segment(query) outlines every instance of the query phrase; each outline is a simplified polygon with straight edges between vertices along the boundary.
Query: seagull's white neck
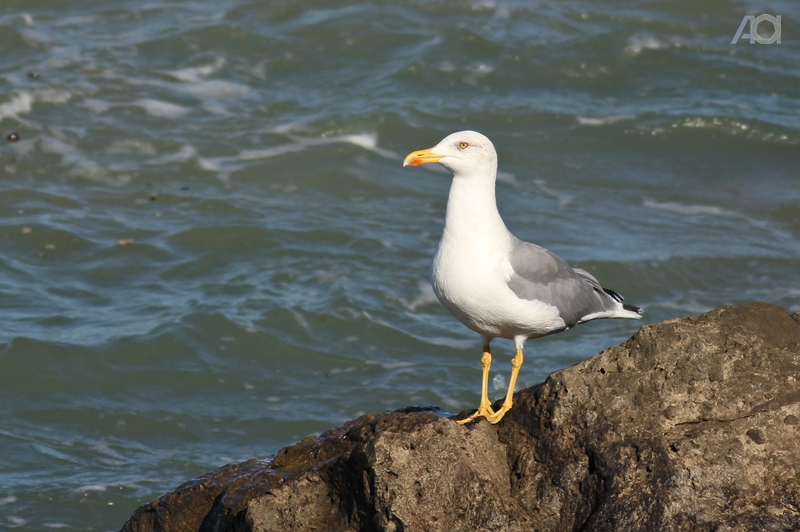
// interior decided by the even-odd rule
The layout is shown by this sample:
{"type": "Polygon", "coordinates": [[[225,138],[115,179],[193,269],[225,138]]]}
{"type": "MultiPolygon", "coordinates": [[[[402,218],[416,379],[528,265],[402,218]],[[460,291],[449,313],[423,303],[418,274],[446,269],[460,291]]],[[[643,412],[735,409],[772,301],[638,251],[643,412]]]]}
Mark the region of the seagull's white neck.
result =
{"type": "Polygon", "coordinates": [[[443,241],[457,238],[462,242],[471,242],[479,245],[489,243],[502,246],[502,242],[490,242],[498,239],[505,240],[510,235],[498,211],[495,196],[495,180],[492,176],[454,176],[450,189],[443,237],[443,241]]]}

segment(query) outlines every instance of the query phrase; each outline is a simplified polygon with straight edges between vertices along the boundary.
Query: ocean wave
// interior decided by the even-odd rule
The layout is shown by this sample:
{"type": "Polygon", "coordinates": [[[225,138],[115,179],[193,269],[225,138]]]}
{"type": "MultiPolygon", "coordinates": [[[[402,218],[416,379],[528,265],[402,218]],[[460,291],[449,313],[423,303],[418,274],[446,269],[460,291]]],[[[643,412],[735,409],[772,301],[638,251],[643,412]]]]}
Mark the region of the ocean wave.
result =
{"type": "Polygon", "coordinates": [[[34,98],[31,93],[19,91],[7,101],[1,104],[0,105],[0,120],[7,118],[12,118],[19,119],[19,114],[30,113],[33,107],[34,98]]]}
{"type": "Polygon", "coordinates": [[[581,125],[586,125],[595,126],[611,124],[621,121],[628,120],[632,120],[636,118],[635,115],[618,115],[620,116],[598,117],[590,117],[576,116],[577,122],[581,125]]]}
{"type": "Polygon", "coordinates": [[[255,160],[268,159],[292,153],[301,152],[314,147],[343,143],[357,146],[388,159],[400,160],[400,156],[392,151],[377,147],[377,135],[366,133],[361,134],[350,134],[322,137],[302,137],[295,135],[287,135],[291,142],[267,148],[242,150],[237,155],[220,157],[199,157],[198,161],[201,167],[205,170],[216,172],[222,181],[227,181],[231,173],[244,167],[242,163],[255,160]]]}
{"type": "MultiPolygon", "coordinates": [[[[677,134],[683,129],[706,130],[719,132],[732,137],[740,137],[757,141],[788,145],[795,145],[800,144],[800,134],[788,131],[784,124],[766,122],[762,120],[756,121],[724,116],[686,116],[664,125],[647,126],[643,125],[634,130],[641,134],[657,137],[666,137],[677,134]]],[[[769,115],[762,115],[762,119],[768,119],[769,115]]]]}
{"type": "Polygon", "coordinates": [[[665,44],[654,36],[650,34],[636,34],[629,37],[625,48],[625,52],[635,56],[640,54],[645,50],[657,50],[665,47],[665,44]]]}
{"type": "Polygon", "coordinates": [[[139,99],[132,103],[131,105],[144,109],[149,115],[158,117],[173,118],[181,118],[190,112],[189,108],[171,103],[154,99],[139,99]]]}
{"type": "MultiPolygon", "coordinates": [[[[400,167],[402,156],[462,129],[478,129],[491,137],[499,152],[498,205],[509,223],[538,243],[559,249],[648,311],[644,320],[654,322],[756,298],[797,310],[798,302],[797,146],[800,142],[800,73],[788,32],[799,9],[784,2],[785,43],[778,45],[729,45],[743,13],[698,15],[692,3],[511,3],[492,0],[404,5],[384,3],[334,4],[149,0],[136,3],[23,2],[0,13],[0,124],[0,304],[4,318],[0,363],[0,400],[4,406],[0,456],[14,458],[0,488],[3,526],[112,530],[140,504],[219,464],[275,453],[280,447],[363,413],[398,408],[411,403],[474,407],[480,387],[480,339],[441,308],[426,278],[445,217],[449,175],[439,164],[418,172],[400,167]]],[[[608,320],[533,343],[519,385],[535,382],[630,336],[639,324],[608,320]]],[[[492,381],[503,394],[514,343],[498,340],[492,381]]]]}
{"type": "Polygon", "coordinates": [[[713,216],[735,218],[744,220],[756,227],[763,228],[767,227],[768,223],[764,221],[752,218],[744,214],[725,209],[718,206],[708,205],[685,204],[677,202],[658,202],[651,200],[644,200],[642,204],[646,207],[671,212],[677,214],[691,216],[713,216]]]}

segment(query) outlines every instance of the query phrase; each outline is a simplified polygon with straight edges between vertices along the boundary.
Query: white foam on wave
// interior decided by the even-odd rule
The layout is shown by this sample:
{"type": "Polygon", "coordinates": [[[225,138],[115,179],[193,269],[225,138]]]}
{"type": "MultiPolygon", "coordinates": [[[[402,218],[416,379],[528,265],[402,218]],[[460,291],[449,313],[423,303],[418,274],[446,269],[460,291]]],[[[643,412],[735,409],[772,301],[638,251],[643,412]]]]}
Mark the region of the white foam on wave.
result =
{"type": "Polygon", "coordinates": [[[793,145],[800,144],[800,136],[787,134],[779,130],[770,130],[771,126],[767,124],[762,124],[758,127],[753,123],[748,123],[741,120],[724,117],[704,117],[685,117],[677,120],[668,125],[659,125],[652,127],[639,126],[638,131],[639,135],[646,135],[662,137],[679,128],[710,129],[720,131],[726,135],[737,136],[743,136],[749,139],[793,145]]]}
{"type": "Polygon", "coordinates": [[[484,63],[473,63],[465,67],[467,71],[473,74],[481,75],[485,75],[490,73],[494,71],[494,67],[492,65],[484,63]]]}
{"type": "Polygon", "coordinates": [[[85,98],[80,104],[80,106],[88,109],[92,112],[99,114],[104,112],[108,110],[114,106],[110,103],[103,100],[91,98],[85,98]]]}
{"type": "Polygon", "coordinates": [[[463,79],[464,83],[474,86],[478,84],[479,80],[483,77],[493,72],[494,68],[492,65],[484,63],[473,63],[464,67],[466,74],[463,79]]]}
{"type": "Polygon", "coordinates": [[[497,373],[492,379],[492,386],[495,391],[506,391],[508,387],[505,376],[501,373],[497,373]]]}
{"type": "Polygon", "coordinates": [[[245,161],[269,158],[289,153],[303,150],[306,146],[300,143],[295,143],[278,146],[254,150],[242,150],[237,156],[230,158],[224,158],[228,160],[236,160],[245,161]]]}
{"type": "Polygon", "coordinates": [[[554,198],[558,201],[559,206],[562,207],[567,205],[572,202],[575,196],[557,191],[548,187],[546,181],[542,180],[535,180],[534,182],[539,189],[545,194],[554,198]]]}
{"type": "Polygon", "coordinates": [[[184,91],[194,95],[215,97],[216,98],[242,98],[252,95],[252,90],[247,86],[240,83],[222,80],[206,80],[189,83],[181,87],[184,91]]]}
{"type": "MultiPolygon", "coordinates": [[[[213,64],[161,72],[174,79],[167,80],[152,78],[145,79],[122,75],[110,70],[105,73],[104,77],[118,80],[136,87],[147,85],[191,95],[202,101],[202,106],[206,111],[216,114],[226,114],[227,110],[220,102],[227,99],[253,98],[254,92],[248,85],[236,82],[218,79],[204,79],[207,77],[217,73],[225,63],[224,59],[218,58],[213,64]]],[[[167,112],[179,112],[171,107],[167,112]]],[[[149,109],[154,109],[152,105],[147,104],[149,109]]],[[[156,112],[164,111],[156,109],[156,112]]]]}
{"type": "Polygon", "coordinates": [[[392,151],[379,148],[377,144],[377,136],[374,134],[352,134],[333,137],[324,137],[321,139],[302,139],[309,144],[306,145],[315,145],[337,143],[349,143],[361,147],[381,156],[390,159],[399,160],[402,158],[392,151]]]}
{"type": "Polygon", "coordinates": [[[475,11],[491,11],[494,18],[507,19],[511,17],[512,13],[511,9],[509,7],[502,5],[497,5],[497,3],[491,0],[481,0],[476,2],[474,1],[470,2],[471,9],[475,11]]]}
{"type": "Polygon", "coordinates": [[[75,491],[84,492],[103,492],[107,490],[109,486],[98,484],[93,484],[91,485],[85,485],[80,487],[75,491]]]}
{"type": "Polygon", "coordinates": [[[219,178],[227,181],[232,172],[242,168],[242,162],[271,158],[295,152],[299,152],[311,147],[340,143],[347,143],[355,145],[387,158],[397,160],[401,158],[393,152],[378,147],[376,134],[351,134],[327,137],[312,138],[288,135],[292,142],[285,144],[261,149],[249,150],[242,150],[237,155],[231,156],[211,158],[200,158],[199,163],[203,169],[220,172],[219,178]]]}
{"type": "Polygon", "coordinates": [[[112,176],[107,169],[96,162],[83,155],[77,147],[55,137],[43,137],[39,144],[42,151],[59,155],[62,157],[62,164],[70,166],[69,175],[72,177],[79,177],[88,179],[105,184],[117,186],[124,185],[130,182],[130,175],[120,175],[112,176]]]}
{"type": "Polygon", "coordinates": [[[619,116],[599,117],[590,117],[576,116],[577,122],[582,125],[586,125],[595,126],[611,124],[620,121],[625,120],[629,120],[636,117],[633,115],[617,115],[619,116]]]}
{"type": "Polygon", "coordinates": [[[93,446],[93,450],[110,457],[120,460],[125,461],[125,457],[106,444],[101,444],[93,446]]]}
{"type": "Polygon", "coordinates": [[[12,524],[6,526],[9,526],[14,528],[19,527],[24,525],[28,522],[26,519],[16,516],[11,515],[13,516],[7,516],[7,520],[12,524]]]}
{"type": "Polygon", "coordinates": [[[514,174],[509,172],[503,171],[497,171],[496,177],[499,182],[511,185],[517,187],[521,186],[520,185],[516,178],[514,174]]]}
{"type": "Polygon", "coordinates": [[[226,167],[220,164],[219,162],[212,159],[198,158],[198,163],[203,170],[211,171],[220,173],[219,177],[224,181],[228,180],[230,173],[243,167],[242,165],[230,165],[226,167]]]}
{"type": "Polygon", "coordinates": [[[37,452],[44,455],[71,463],[83,464],[83,461],[79,459],[57,450],[47,445],[39,443],[31,443],[30,447],[37,452]]]}
{"type": "Polygon", "coordinates": [[[105,492],[112,488],[142,489],[140,484],[121,481],[117,482],[112,482],[104,484],[87,484],[74,489],[75,492],[87,494],[85,493],[95,492],[100,493],[105,492]]]}
{"type": "Polygon", "coordinates": [[[704,205],[689,205],[673,202],[660,203],[650,200],[644,200],[643,205],[647,207],[658,209],[686,215],[705,215],[728,216],[738,216],[737,214],[716,206],[704,205]]]}
{"type": "Polygon", "coordinates": [[[38,102],[42,103],[61,104],[69,102],[72,98],[73,94],[66,90],[54,88],[42,88],[31,92],[25,91],[17,91],[8,100],[0,104],[0,120],[7,118],[13,119],[27,125],[27,120],[22,119],[20,115],[26,114],[32,112],[34,104],[38,102]]]}
{"type": "Polygon", "coordinates": [[[220,70],[225,65],[225,59],[221,57],[218,57],[213,64],[195,67],[191,67],[175,70],[165,71],[165,73],[178,80],[188,82],[194,82],[198,81],[203,77],[209,76],[220,70]]]}
{"type": "Polygon", "coordinates": [[[16,91],[8,100],[0,104],[0,120],[8,118],[15,120],[22,124],[35,129],[40,129],[37,125],[21,117],[21,115],[27,114],[32,112],[35,103],[63,104],[69,102],[72,98],[73,94],[67,90],[52,88],[42,88],[31,92],[23,91],[16,91]]]}
{"type": "Polygon", "coordinates": [[[296,131],[304,129],[305,123],[298,121],[294,121],[270,128],[268,132],[272,133],[283,134],[291,133],[292,131],[296,131]]]}
{"type": "Polygon", "coordinates": [[[0,120],[7,118],[13,118],[18,119],[20,114],[31,112],[34,101],[33,95],[23,91],[19,91],[6,102],[0,105],[0,120]]]}
{"type": "Polygon", "coordinates": [[[367,365],[377,365],[384,369],[395,369],[411,367],[415,365],[415,363],[407,361],[389,362],[381,362],[374,360],[366,360],[365,363],[367,365]]]}
{"type": "MultiPolygon", "coordinates": [[[[44,71],[70,68],[83,71],[87,66],[94,66],[88,62],[83,49],[77,44],[61,46],[54,46],[50,48],[47,58],[37,66],[37,69],[44,71]]],[[[91,83],[84,81],[81,85],[91,85],[91,83]]]]}
{"type": "Polygon", "coordinates": [[[67,103],[72,97],[72,93],[63,89],[49,88],[45,88],[34,92],[34,100],[38,102],[47,103],[57,103],[55,104],[67,103]]]}
{"type": "Polygon", "coordinates": [[[457,349],[466,349],[475,348],[477,341],[467,340],[458,340],[448,337],[424,337],[411,335],[416,339],[429,344],[454,348],[457,349]]]}
{"type": "Polygon", "coordinates": [[[412,311],[415,311],[420,306],[439,302],[430,284],[431,283],[420,281],[418,284],[418,294],[410,301],[400,298],[401,303],[407,308],[412,311]]]}
{"type": "Polygon", "coordinates": [[[85,26],[96,23],[98,21],[98,17],[93,15],[84,15],[80,16],[75,16],[65,17],[61,19],[54,21],[52,25],[54,27],[85,26]]]}
{"type": "Polygon", "coordinates": [[[421,342],[433,345],[449,347],[457,349],[467,349],[475,346],[475,342],[468,340],[460,340],[448,337],[427,337],[412,333],[402,328],[380,319],[373,319],[369,316],[366,316],[372,321],[377,324],[381,325],[401,333],[417,340],[421,342]]]}
{"type": "Polygon", "coordinates": [[[249,68],[246,69],[246,72],[259,79],[263,80],[267,79],[267,60],[262,60],[262,61],[249,68]]]}
{"type": "Polygon", "coordinates": [[[69,172],[70,177],[80,177],[109,185],[126,185],[130,180],[130,176],[118,176],[116,179],[111,177],[105,167],[95,161],[87,159],[83,159],[76,162],[73,167],[69,172]]]}
{"type": "Polygon", "coordinates": [[[169,83],[169,89],[178,90],[202,100],[202,108],[211,114],[222,115],[228,114],[228,109],[221,103],[226,100],[234,100],[248,98],[252,98],[254,92],[248,86],[240,83],[222,80],[200,80],[200,81],[181,83],[169,83]]]}
{"type": "Polygon", "coordinates": [[[653,36],[649,34],[635,34],[628,38],[627,45],[625,48],[625,52],[632,55],[639,55],[644,50],[651,49],[653,50],[663,48],[664,44],[653,36]]]}
{"type": "Polygon", "coordinates": [[[179,118],[184,116],[189,113],[189,108],[167,102],[153,99],[141,99],[132,103],[132,105],[142,108],[151,116],[173,118],[179,118]]]}
{"type": "Polygon", "coordinates": [[[126,155],[130,154],[147,155],[152,156],[157,154],[157,151],[153,143],[131,140],[129,141],[115,141],[109,146],[105,150],[106,153],[111,154],[126,155]]]}
{"type": "Polygon", "coordinates": [[[8,496],[0,500],[0,505],[10,504],[16,502],[17,498],[14,496],[8,496]]]}
{"type": "Polygon", "coordinates": [[[767,224],[763,221],[753,219],[743,214],[728,210],[717,206],[709,205],[689,205],[676,202],[667,202],[661,203],[651,200],[643,200],[643,206],[651,208],[688,216],[712,216],[736,218],[744,220],[758,227],[765,227],[767,224]]]}
{"type": "Polygon", "coordinates": [[[196,157],[198,153],[196,149],[191,145],[185,144],[177,152],[146,161],[145,164],[152,165],[169,164],[179,162],[186,162],[196,157]]]}

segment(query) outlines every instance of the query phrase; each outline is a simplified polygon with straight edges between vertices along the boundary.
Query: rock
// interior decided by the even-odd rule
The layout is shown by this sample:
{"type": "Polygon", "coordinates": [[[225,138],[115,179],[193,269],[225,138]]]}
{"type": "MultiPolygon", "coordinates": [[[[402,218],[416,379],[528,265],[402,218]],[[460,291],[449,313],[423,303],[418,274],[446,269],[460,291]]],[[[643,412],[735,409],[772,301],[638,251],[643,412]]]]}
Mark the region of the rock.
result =
{"type": "Polygon", "coordinates": [[[483,421],[464,426],[421,409],[362,417],[318,437],[308,438],[279,452],[269,464],[254,460],[221,468],[137,509],[122,531],[353,531],[680,530],[800,530],[800,316],[771,305],[756,303],[740,307],[722,307],[702,315],[645,326],[628,341],[575,366],[553,373],[545,382],[516,394],[514,407],[496,427],[483,421]]]}
{"type": "Polygon", "coordinates": [[[627,342],[568,369],[554,373],[543,384],[519,393],[511,417],[499,426],[500,440],[506,443],[512,468],[512,494],[543,529],[558,530],[800,530],[800,429],[784,420],[800,412],[800,327],[782,308],[756,303],[741,307],[723,307],[698,317],[673,320],[644,327],[627,342]]]}

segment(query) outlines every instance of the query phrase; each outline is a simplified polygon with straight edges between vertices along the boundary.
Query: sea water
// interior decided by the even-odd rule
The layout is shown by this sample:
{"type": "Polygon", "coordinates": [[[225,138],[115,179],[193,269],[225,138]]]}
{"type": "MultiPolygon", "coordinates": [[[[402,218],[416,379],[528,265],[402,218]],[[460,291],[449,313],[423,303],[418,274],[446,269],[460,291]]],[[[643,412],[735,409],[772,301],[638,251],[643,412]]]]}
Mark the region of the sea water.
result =
{"type": "MultiPolygon", "coordinates": [[[[36,2],[11,0],[0,7],[0,530],[117,530],[136,507],[187,480],[227,463],[270,456],[282,447],[366,413],[433,404],[454,413],[478,405],[481,340],[442,309],[428,285],[429,264],[441,233],[450,177],[432,167],[401,168],[402,157],[461,129],[475,129],[491,137],[499,153],[498,204],[507,226],[519,237],[545,246],[647,310],[642,321],[603,320],[527,344],[519,389],[627,339],[644,324],[701,313],[719,306],[761,300],[800,311],[800,6],[790,1],[769,3],[770,15],[781,16],[782,42],[768,45],[731,42],[745,15],[759,15],[751,3],[537,1],[327,2],[166,1],[36,2]]],[[[491,396],[504,395],[513,345],[501,339],[494,343],[491,396]]],[[[764,21],[756,31],[768,37],[774,28],[764,21]]]]}

